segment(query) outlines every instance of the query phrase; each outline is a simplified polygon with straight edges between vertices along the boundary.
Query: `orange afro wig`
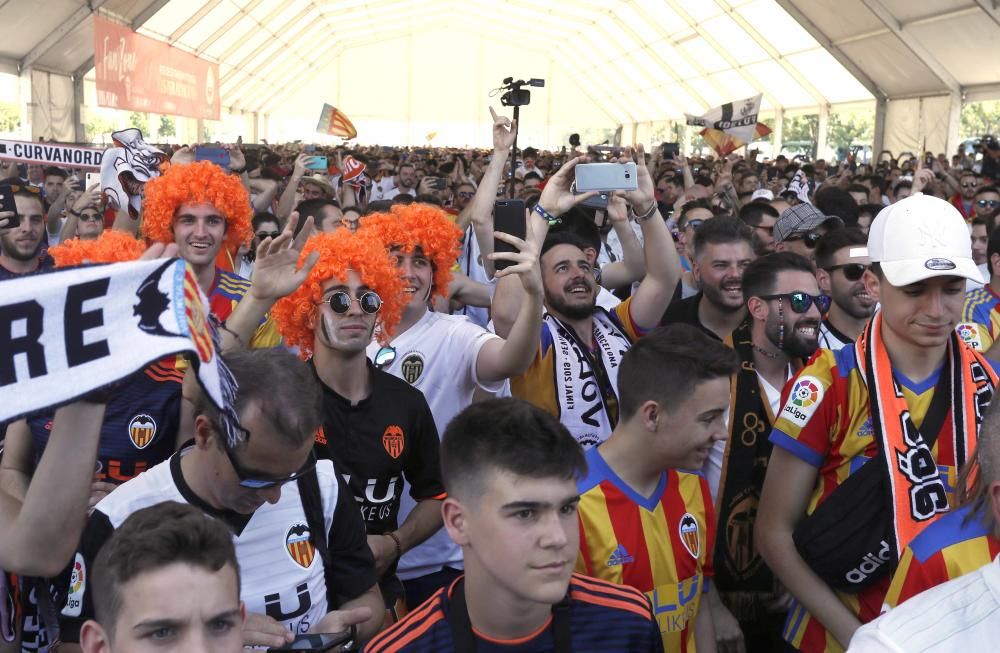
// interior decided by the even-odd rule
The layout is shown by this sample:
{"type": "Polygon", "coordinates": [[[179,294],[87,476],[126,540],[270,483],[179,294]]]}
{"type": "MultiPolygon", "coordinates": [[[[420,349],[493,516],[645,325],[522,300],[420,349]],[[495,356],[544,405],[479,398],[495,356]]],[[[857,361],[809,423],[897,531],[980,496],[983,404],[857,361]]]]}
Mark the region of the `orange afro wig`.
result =
{"type": "Polygon", "coordinates": [[[114,230],[106,230],[95,240],[71,239],[49,249],[49,254],[53,257],[56,267],[76,266],[86,263],[112,263],[132,261],[137,259],[147,250],[143,243],[124,231],[114,230]]]}
{"type": "Polygon", "coordinates": [[[146,183],[142,205],[143,232],[146,237],[157,242],[174,243],[173,222],[177,210],[183,203],[204,203],[213,205],[226,219],[225,247],[233,251],[250,238],[253,211],[249,197],[238,176],[229,174],[212,162],[203,161],[194,163],[169,166],[164,173],[146,183]]]}
{"type": "Polygon", "coordinates": [[[339,229],[333,232],[319,233],[311,237],[304,246],[299,259],[300,266],[312,252],[319,252],[319,258],[305,281],[295,292],[278,300],[273,307],[270,314],[287,343],[299,347],[302,359],[307,360],[313,355],[314,331],[319,313],[319,306],[323,293],[322,284],[330,279],[347,280],[349,269],[359,273],[362,283],[377,293],[383,301],[378,315],[377,328],[378,336],[384,343],[400,320],[406,301],[403,282],[384,245],[372,231],[352,233],[345,229],[339,229]]]}
{"type": "Polygon", "coordinates": [[[429,204],[413,203],[408,205],[394,204],[388,213],[377,213],[361,219],[362,231],[372,230],[387,247],[401,247],[405,253],[412,253],[418,246],[434,266],[433,286],[435,294],[447,297],[453,267],[460,253],[462,232],[443,210],[429,204]]]}

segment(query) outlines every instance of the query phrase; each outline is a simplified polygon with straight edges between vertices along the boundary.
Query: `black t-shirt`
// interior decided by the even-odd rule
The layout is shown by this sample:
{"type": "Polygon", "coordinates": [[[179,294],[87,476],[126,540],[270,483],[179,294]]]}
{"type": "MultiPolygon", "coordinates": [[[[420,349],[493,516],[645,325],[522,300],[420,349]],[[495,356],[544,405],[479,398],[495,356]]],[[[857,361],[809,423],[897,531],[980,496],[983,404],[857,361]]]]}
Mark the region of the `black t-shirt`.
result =
{"type": "Polygon", "coordinates": [[[355,406],[324,384],[324,424],[322,433],[317,436],[316,457],[333,460],[336,468],[341,471],[359,506],[369,534],[382,534],[396,529],[404,476],[411,487],[411,496],[416,500],[443,499],[445,494],[440,472],[439,439],[431,411],[422,392],[397,377],[376,369],[369,363],[368,367],[372,383],[372,393],[355,406]]]}
{"type": "Polygon", "coordinates": [[[704,326],[700,321],[698,314],[698,307],[704,293],[699,292],[694,296],[674,301],[669,306],[665,312],[661,324],[663,326],[679,323],[688,324],[698,328],[716,340],[721,340],[716,334],[704,326]]]}

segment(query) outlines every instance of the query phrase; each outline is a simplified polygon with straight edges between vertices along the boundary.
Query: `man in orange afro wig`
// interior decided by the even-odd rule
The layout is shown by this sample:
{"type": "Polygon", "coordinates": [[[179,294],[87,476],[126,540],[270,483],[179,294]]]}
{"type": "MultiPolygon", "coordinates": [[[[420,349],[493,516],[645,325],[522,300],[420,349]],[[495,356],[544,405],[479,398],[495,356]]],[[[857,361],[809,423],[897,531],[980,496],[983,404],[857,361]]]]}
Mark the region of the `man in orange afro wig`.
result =
{"type": "MultiPolygon", "coordinates": [[[[234,251],[250,237],[253,210],[249,197],[238,176],[230,174],[211,162],[200,162],[171,165],[164,173],[146,183],[142,208],[142,231],[147,238],[155,242],[176,243],[180,256],[190,264],[202,289],[209,299],[209,309],[220,321],[225,322],[250,288],[249,281],[236,274],[217,267],[215,262],[222,246],[234,251]]],[[[251,342],[252,347],[276,346],[281,340],[272,324],[265,320],[260,325],[251,342]]]]}
{"type": "MultiPolygon", "coordinates": [[[[387,346],[369,345],[369,355],[378,366],[422,391],[431,409],[439,433],[453,417],[472,402],[477,386],[490,393],[500,392],[505,380],[526,370],[533,360],[541,330],[542,286],[535,245],[511,236],[502,236],[520,251],[491,255],[511,262],[511,266],[496,274],[498,278],[519,279],[525,295],[516,323],[504,340],[461,315],[450,315],[429,310],[430,299],[434,292],[445,296],[459,249],[460,231],[442,210],[430,205],[415,203],[407,205],[394,205],[388,213],[363,218],[360,233],[373,230],[391,251],[410,298],[396,332],[387,346]]],[[[416,601],[453,579],[462,559],[461,549],[442,530],[423,546],[403,558],[399,568],[408,594],[416,601]]],[[[404,495],[403,504],[404,515],[412,504],[404,495]]]]}
{"type": "Polygon", "coordinates": [[[403,282],[386,248],[371,229],[353,234],[344,229],[312,236],[304,245],[298,262],[304,270],[315,261],[303,284],[275,303],[271,313],[287,343],[299,347],[301,357],[310,359],[324,390],[324,437],[318,439],[317,452],[351,473],[349,486],[360,505],[387,609],[392,609],[403,596],[402,585],[394,573],[398,556],[433,535],[442,525],[440,505],[444,490],[440,475],[438,434],[425,397],[406,382],[376,368],[366,358],[366,349],[378,326],[383,341],[391,335],[407,301],[403,282]],[[402,491],[401,476],[407,480],[418,505],[400,526],[398,516],[402,491]]]}

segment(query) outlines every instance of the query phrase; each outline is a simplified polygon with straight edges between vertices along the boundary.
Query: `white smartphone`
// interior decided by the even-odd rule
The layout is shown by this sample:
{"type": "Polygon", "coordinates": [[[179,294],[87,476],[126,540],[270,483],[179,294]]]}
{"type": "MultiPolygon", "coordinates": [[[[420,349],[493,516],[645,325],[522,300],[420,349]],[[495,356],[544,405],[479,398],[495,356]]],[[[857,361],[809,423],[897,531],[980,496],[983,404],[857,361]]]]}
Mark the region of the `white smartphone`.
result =
{"type": "Polygon", "coordinates": [[[101,172],[87,172],[85,178],[85,185],[84,190],[89,189],[92,185],[101,183],[101,172]]]}
{"type": "Polygon", "coordinates": [[[575,167],[575,192],[599,191],[637,190],[637,165],[633,162],[627,163],[602,163],[580,164],[575,167]]]}

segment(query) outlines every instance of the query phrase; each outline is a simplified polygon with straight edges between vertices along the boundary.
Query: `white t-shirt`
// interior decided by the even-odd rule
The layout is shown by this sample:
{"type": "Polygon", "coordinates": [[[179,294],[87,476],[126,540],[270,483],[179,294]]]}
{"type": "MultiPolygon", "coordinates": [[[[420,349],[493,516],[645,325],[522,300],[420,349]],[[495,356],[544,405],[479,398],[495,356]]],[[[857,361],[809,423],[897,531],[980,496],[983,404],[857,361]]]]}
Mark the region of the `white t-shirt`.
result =
{"type": "MultiPolygon", "coordinates": [[[[721,472],[724,461],[727,440],[715,442],[701,470],[709,485],[713,500],[717,498],[717,494],[721,478],[721,472]]],[[[780,410],[781,388],[775,388],[758,372],[757,376],[770,406],[772,415],[777,415],[780,410]]],[[[730,411],[728,406],[723,417],[730,433],[730,411]]],[[[790,367],[785,381],[793,375],[790,367]]]]}
{"type": "MultiPolygon", "coordinates": [[[[991,278],[988,267],[988,264],[985,263],[977,266],[983,278],[985,283],[989,283],[991,278]]],[[[967,292],[979,288],[983,287],[984,283],[980,283],[972,280],[967,280],[966,290],[967,292]]]]}
{"type": "Polygon", "coordinates": [[[372,189],[372,195],[369,201],[390,200],[402,193],[408,194],[415,197],[416,195],[416,190],[412,188],[403,192],[396,186],[394,177],[388,177],[375,184],[372,189]]]}
{"type": "MultiPolygon", "coordinates": [[[[439,435],[443,435],[445,428],[455,415],[472,403],[473,393],[478,385],[488,392],[498,392],[504,385],[502,381],[490,384],[481,382],[476,373],[476,364],[480,350],[485,343],[499,337],[474,324],[465,316],[444,314],[428,311],[416,324],[394,338],[390,344],[397,351],[394,360],[384,371],[404,379],[423,393],[431,410],[439,435]]],[[[443,565],[462,568],[462,552],[443,528],[424,543],[407,552],[400,560],[397,571],[400,578],[411,579],[439,571],[443,565]]],[[[398,522],[403,523],[415,504],[406,485],[403,490],[398,522]]],[[[368,346],[367,355],[373,360],[380,347],[376,341],[368,346]]]]}
{"type": "Polygon", "coordinates": [[[1000,556],[991,563],[973,572],[939,585],[917,595],[857,630],[851,641],[848,653],[939,653],[997,651],[1000,632],[1000,556]]]}

